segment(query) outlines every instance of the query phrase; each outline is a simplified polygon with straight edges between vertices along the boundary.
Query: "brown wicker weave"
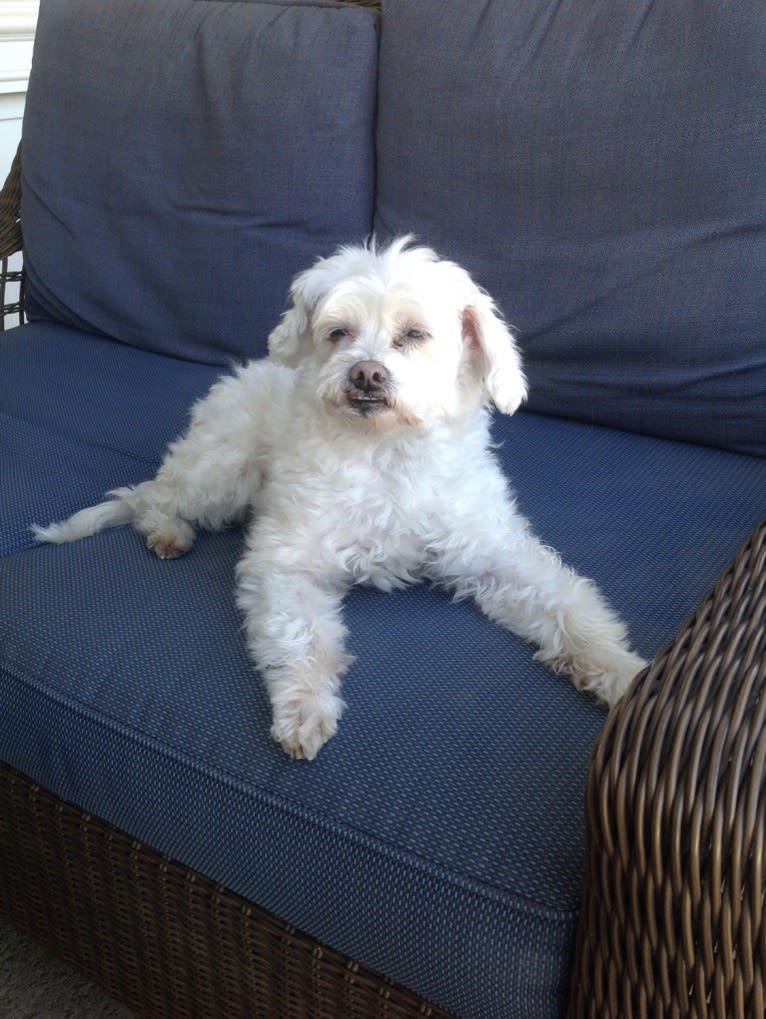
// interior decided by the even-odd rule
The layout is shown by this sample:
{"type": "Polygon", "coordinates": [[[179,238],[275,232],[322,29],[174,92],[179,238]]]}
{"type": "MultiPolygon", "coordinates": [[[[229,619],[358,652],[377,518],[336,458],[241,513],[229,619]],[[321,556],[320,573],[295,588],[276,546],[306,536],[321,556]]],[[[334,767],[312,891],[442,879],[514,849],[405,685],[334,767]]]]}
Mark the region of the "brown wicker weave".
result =
{"type": "MultiPolygon", "coordinates": [[[[714,589],[671,644],[664,649],[609,718],[593,752],[587,793],[588,857],[570,1011],[570,1018],[631,1019],[635,1017],[758,1019],[766,1014],[766,925],[763,920],[766,868],[764,769],[766,757],[766,521],[742,547],[714,589]]],[[[251,1019],[357,1019],[448,1015],[297,931],[239,897],[48,794],[22,776],[0,764],[0,913],[143,1015],[165,1019],[251,1019]]],[[[0,238],[19,237],[17,186],[7,184],[2,193],[0,238]]]]}
{"type": "Polygon", "coordinates": [[[12,163],[11,169],[0,193],[0,259],[5,259],[16,252],[22,250],[22,237],[20,223],[21,182],[21,144],[20,142],[17,151],[12,163]]]}
{"type": "Polygon", "coordinates": [[[159,1019],[369,1019],[411,1019],[416,1016],[450,1019],[445,1013],[292,928],[247,901],[52,796],[6,766],[0,764],[0,914],[143,1016],[159,1019]]]}
{"type": "Polygon", "coordinates": [[[23,320],[23,274],[21,270],[9,270],[8,258],[22,249],[22,238],[20,222],[21,184],[21,144],[19,144],[10,172],[0,193],[0,331],[4,330],[6,317],[16,316],[19,323],[23,320]],[[7,289],[9,285],[14,285],[18,288],[16,297],[10,302],[7,297],[7,289]]]}
{"type": "Polygon", "coordinates": [[[660,653],[626,700],[610,716],[593,751],[587,798],[588,849],[587,871],[570,1016],[615,1019],[650,1016],[731,1019],[759,1019],[766,1014],[766,856],[766,520],[740,548],[733,561],[676,639],[660,653]]]}

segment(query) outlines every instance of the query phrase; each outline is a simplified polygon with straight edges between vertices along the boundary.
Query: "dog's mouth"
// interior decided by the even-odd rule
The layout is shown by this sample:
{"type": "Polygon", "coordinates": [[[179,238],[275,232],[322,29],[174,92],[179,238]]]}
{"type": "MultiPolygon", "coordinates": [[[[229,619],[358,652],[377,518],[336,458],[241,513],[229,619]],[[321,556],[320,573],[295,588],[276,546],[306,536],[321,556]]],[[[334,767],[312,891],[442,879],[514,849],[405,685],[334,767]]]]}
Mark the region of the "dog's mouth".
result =
{"type": "Polygon", "coordinates": [[[355,412],[363,416],[367,416],[381,412],[390,408],[390,404],[388,399],[383,393],[365,393],[357,391],[352,391],[347,394],[347,403],[355,412]]]}

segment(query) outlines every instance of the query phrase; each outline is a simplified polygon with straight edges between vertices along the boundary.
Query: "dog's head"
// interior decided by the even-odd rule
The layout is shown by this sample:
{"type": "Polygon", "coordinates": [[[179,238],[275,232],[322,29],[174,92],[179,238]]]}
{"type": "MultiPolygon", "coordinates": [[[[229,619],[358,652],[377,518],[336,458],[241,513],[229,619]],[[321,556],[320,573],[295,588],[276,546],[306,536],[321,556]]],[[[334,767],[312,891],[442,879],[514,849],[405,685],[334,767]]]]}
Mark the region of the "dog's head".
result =
{"type": "Polygon", "coordinates": [[[336,412],[359,423],[363,421],[380,428],[403,424],[422,424],[438,419],[457,419],[473,411],[482,403],[491,404],[511,415],[526,396],[526,384],[514,339],[489,298],[457,264],[439,259],[429,248],[412,246],[407,236],[380,250],[373,241],[365,247],[345,247],[296,277],[291,288],[292,304],[268,339],[271,358],[305,373],[322,401],[336,412]]]}

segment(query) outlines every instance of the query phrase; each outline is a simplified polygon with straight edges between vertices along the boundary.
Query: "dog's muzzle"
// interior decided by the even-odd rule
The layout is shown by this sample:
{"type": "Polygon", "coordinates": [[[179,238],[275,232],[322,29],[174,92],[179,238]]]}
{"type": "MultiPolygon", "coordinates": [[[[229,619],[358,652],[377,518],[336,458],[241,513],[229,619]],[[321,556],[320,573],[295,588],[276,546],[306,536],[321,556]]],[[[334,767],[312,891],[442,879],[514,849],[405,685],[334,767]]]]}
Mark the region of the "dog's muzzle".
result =
{"type": "Polygon", "coordinates": [[[382,363],[375,361],[361,361],[356,363],[349,369],[346,393],[349,404],[357,411],[364,415],[384,409],[389,406],[389,400],[391,385],[391,377],[389,371],[382,363]]]}

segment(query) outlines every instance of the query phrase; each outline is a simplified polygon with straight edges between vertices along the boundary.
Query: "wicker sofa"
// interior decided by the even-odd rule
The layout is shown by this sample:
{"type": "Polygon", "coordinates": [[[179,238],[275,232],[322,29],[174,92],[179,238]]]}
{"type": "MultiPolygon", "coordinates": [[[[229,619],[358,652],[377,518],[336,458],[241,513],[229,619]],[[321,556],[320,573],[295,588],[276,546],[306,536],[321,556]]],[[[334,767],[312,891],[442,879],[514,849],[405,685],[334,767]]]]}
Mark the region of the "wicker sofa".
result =
{"type": "Polygon", "coordinates": [[[638,10],[589,2],[447,7],[436,0],[373,3],[43,0],[21,148],[0,197],[0,279],[7,327],[0,339],[0,590],[0,912],[147,1018],[453,1016],[461,1019],[674,1016],[750,1019],[766,1012],[766,926],[763,922],[766,722],[766,402],[764,193],[762,102],[765,29],[757,0],[686,10],[669,2],[638,10]],[[149,477],[192,402],[236,358],[261,355],[293,273],[338,244],[374,230],[383,235],[407,230],[468,266],[517,326],[531,384],[530,410],[496,425],[500,456],[536,529],[607,591],[651,664],[610,716],[533,662],[528,647],[426,587],[387,595],[356,591],[347,605],[359,660],[348,675],[345,726],[314,763],[291,762],[269,739],[267,705],[243,652],[231,587],[242,531],[207,536],[178,564],[157,564],[124,527],[70,547],[36,547],[28,528],[92,503],[108,488],[149,477]],[[24,273],[9,270],[7,258],[23,249],[24,273]]]}

